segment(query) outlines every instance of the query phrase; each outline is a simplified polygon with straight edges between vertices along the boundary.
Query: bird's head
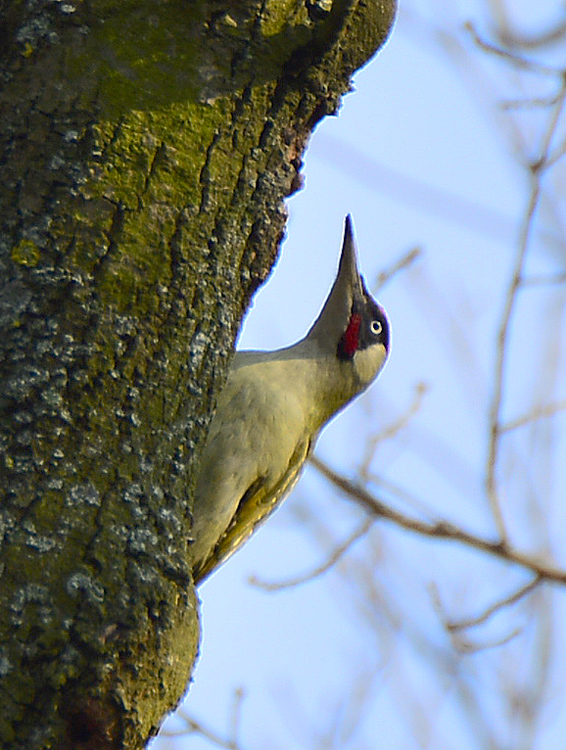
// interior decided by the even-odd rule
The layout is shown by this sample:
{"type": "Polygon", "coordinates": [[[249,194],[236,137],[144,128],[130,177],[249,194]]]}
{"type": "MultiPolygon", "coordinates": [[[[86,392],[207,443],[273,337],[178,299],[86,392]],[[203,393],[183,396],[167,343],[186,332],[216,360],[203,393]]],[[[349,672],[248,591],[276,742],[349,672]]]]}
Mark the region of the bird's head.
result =
{"type": "Polygon", "coordinates": [[[342,250],[337,276],[320,314],[307,335],[307,340],[314,341],[328,355],[337,359],[345,373],[351,372],[355,377],[361,391],[376,378],[385,363],[390,347],[390,328],[388,319],[383,309],[368,292],[358,267],[351,217],[348,215],[345,220],[345,226],[342,250]]]}

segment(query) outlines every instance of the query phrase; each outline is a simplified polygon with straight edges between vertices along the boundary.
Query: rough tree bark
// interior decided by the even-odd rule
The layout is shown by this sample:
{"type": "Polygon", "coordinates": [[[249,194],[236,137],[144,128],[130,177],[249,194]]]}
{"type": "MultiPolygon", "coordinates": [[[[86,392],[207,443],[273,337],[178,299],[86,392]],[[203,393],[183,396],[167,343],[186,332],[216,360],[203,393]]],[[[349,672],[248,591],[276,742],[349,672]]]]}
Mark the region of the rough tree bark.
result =
{"type": "Polygon", "coordinates": [[[198,608],[189,570],[192,480],[217,389],[221,386],[238,325],[252,295],[274,264],[285,218],[282,199],[297,187],[301,155],[311,130],[324,115],[334,112],[353,72],[382,45],[392,22],[395,0],[208,0],[0,0],[0,176],[0,332],[1,404],[0,741],[1,748],[140,748],[184,692],[199,645],[198,608]]]}

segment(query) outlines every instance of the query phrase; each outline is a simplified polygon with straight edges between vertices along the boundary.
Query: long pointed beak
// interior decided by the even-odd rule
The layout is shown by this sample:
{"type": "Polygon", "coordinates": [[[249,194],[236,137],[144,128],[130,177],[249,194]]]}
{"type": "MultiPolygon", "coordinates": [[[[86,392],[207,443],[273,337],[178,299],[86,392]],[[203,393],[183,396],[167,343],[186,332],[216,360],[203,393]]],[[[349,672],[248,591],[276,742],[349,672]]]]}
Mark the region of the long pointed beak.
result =
{"type": "Polygon", "coordinates": [[[354,238],[352,218],[349,213],[345,218],[343,243],[336,283],[340,280],[348,285],[352,290],[356,289],[362,294],[362,280],[358,268],[357,250],[354,238]]]}
{"type": "Polygon", "coordinates": [[[307,335],[327,345],[331,350],[335,346],[349,319],[354,298],[363,297],[363,282],[358,269],[356,245],[354,240],[352,220],[349,214],[345,219],[343,243],[337,276],[319,316],[307,335]]]}

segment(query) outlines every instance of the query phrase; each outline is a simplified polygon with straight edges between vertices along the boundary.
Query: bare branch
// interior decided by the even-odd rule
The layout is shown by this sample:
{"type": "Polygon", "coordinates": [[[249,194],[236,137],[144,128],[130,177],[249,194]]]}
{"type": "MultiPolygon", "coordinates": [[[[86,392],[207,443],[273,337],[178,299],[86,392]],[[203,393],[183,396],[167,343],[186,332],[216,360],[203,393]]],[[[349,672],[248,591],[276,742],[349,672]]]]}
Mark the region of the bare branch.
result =
{"type": "Polygon", "coordinates": [[[213,731],[202,724],[186,715],[182,711],[178,711],[176,716],[185,722],[186,728],[176,731],[163,728],[160,733],[162,737],[171,738],[182,736],[186,736],[190,734],[197,734],[208,740],[217,746],[226,750],[241,750],[241,747],[230,740],[225,740],[213,731]]]}
{"type": "Polygon", "coordinates": [[[370,482],[386,492],[402,501],[414,509],[426,515],[434,515],[434,510],[426,502],[407,491],[406,489],[386,479],[380,475],[372,473],[367,475],[367,478],[360,473],[361,478],[363,482],[370,482]]]}
{"type": "Polygon", "coordinates": [[[566,283],[566,273],[557,274],[545,276],[534,276],[522,279],[522,283],[523,287],[529,286],[542,285],[559,284],[566,283]]]}
{"type": "Polygon", "coordinates": [[[415,391],[413,400],[409,406],[395,421],[368,440],[365,449],[365,454],[361,465],[360,472],[363,478],[367,478],[370,465],[378,445],[386,440],[389,440],[405,428],[412,418],[420,409],[425,395],[430,388],[425,382],[418,382],[415,387],[415,391]]]}
{"type": "Polygon", "coordinates": [[[520,427],[531,423],[540,419],[551,417],[561,411],[566,410],[566,401],[559,401],[543,407],[536,408],[523,416],[503,424],[499,428],[500,433],[509,432],[520,427]]]}
{"type": "Polygon", "coordinates": [[[526,253],[532,220],[537,206],[540,193],[540,187],[538,181],[534,179],[532,188],[511,281],[509,285],[503,314],[497,338],[497,353],[494,383],[494,390],[491,403],[489,421],[489,441],[485,483],[486,491],[492,510],[497,530],[501,538],[505,540],[506,534],[505,525],[499,502],[496,484],[496,469],[499,455],[500,441],[500,415],[503,396],[504,375],[508,350],[508,336],[510,323],[516,301],[517,291],[521,282],[523,265],[526,253]]]}
{"type": "Polygon", "coordinates": [[[546,167],[548,153],[566,98],[566,82],[563,76],[561,95],[550,119],[543,141],[540,158],[531,165],[531,189],[527,207],[519,236],[519,241],[516,258],[511,280],[508,287],[505,304],[497,339],[497,353],[494,380],[494,388],[489,415],[489,441],[485,481],[486,493],[489,499],[498,532],[503,541],[506,536],[505,525],[498,498],[496,474],[500,445],[501,426],[500,417],[509,340],[509,329],[517,298],[517,293],[522,282],[523,268],[532,230],[534,216],[539,202],[541,190],[540,185],[541,174],[546,167]]]}
{"type": "Polygon", "coordinates": [[[236,747],[238,744],[238,739],[243,703],[245,696],[245,691],[243,687],[239,687],[234,690],[234,693],[231,709],[230,732],[230,740],[236,747]]]}
{"type": "Polygon", "coordinates": [[[455,640],[455,646],[459,652],[469,654],[475,653],[493,648],[497,648],[508,643],[521,633],[521,629],[517,628],[506,635],[499,638],[482,642],[472,642],[471,640],[459,638],[455,640]]]}
{"type": "Polygon", "coordinates": [[[486,608],[483,613],[475,617],[449,621],[445,621],[446,628],[451,631],[466,629],[477,626],[487,621],[491,616],[505,607],[512,605],[532,591],[540,584],[542,579],[540,575],[536,575],[531,581],[509,595],[486,608]]]}
{"type": "Polygon", "coordinates": [[[349,497],[357,502],[370,514],[392,522],[398,526],[424,536],[461,542],[473,548],[486,552],[506,561],[529,570],[542,579],[566,585],[566,571],[512,548],[507,540],[494,541],[489,540],[465,531],[450,522],[443,520],[432,523],[415,519],[388,506],[365,490],[337,473],[319,459],[311,459],[311,463],[331,482],[349,497]]]}
{"type": "Polygon", "coordinates": [[[400,271],[412,265],[422,254],[422,248],[416,247],[406,253],[388,268],[380,272],[377,278],[375,286],[375,290],[378,291],[396,275],[400,271]]]}
{"type": "Polygon", "coordinates": [[[518,67],[545,75],[559,76],[563,75],[563,71],[559,68],[544,65],[536,61],[528,59],[520,55],[497,46],[483,39],[478,33],[471,22],[467,22],[464,27],[470,34],[475,44],[484,51],[501,58],[518,67]]]}
{"type": "Polygon", "coordinates": [[[179,730],[172,730],[165,728],[161,729],[160,735],[165,738],[172,738],[194,734],[199,735],[218,747],[228,750],[242,750],[242,746],[239,743],[238,737],[242,703],[245,693],[242,688],[235,688],[233,699],[231,713],[230,729],[228,738],[224,738],[214,731],[200,722],[193,718],[182,708],[176,712],[176,717],[184,722],[186,726],[179,730]]]}
{"type": "Polygon", "coordinates": [[[328,571],[331,567],[337,563],[340,559],[356,541],[366,534],[375,521],[372,517],[364,521],[360,527],[356,530],[341,544],[335,548],[329,556],[328,559],[308,573],[286,581],[278,582],[269,582],[261,579],[256,576],[250,576],[248,582],[252,585],[267,591],[278,591],[284,589],[291,588],[314,579],[328,571]]]}
{"type": "Polygon", "coordinates": [[[506,111],[523,109],[546,108],[556,105],[561,94],[557,94],[551,97],[539,97],[515,99],[507,99],[499,103],[501,109],[506,111]]]}

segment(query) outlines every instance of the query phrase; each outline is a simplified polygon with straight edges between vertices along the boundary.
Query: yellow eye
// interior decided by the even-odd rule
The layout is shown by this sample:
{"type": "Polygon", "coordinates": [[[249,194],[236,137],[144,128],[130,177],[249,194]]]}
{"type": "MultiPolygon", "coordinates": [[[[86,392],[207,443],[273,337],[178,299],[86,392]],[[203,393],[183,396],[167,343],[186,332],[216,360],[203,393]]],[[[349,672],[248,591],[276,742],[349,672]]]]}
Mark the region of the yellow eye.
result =
{"type": "Polygon", "coordinates": [[[377,335],[378,335],[382,332],[383,328],[382,323],[378,320],[372,320],[370,327],[372,334],[377,335]]]}

